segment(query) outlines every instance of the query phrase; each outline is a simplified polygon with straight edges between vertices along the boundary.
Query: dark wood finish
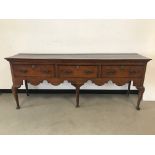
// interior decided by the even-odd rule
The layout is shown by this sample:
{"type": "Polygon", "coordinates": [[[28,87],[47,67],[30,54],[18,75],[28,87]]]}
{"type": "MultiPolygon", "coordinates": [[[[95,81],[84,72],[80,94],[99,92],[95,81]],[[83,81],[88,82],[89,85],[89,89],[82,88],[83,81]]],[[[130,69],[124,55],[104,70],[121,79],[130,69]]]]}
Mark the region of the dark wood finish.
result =
{"type": "Polygon", "coordinates": [[[121,54],[122,53],[118,54],[19,54],[5,59],[10,62],[13,84],[12,91],[14,95],[18,109],[20,108],[18,98],[18,88],[23,84],[23,80],[25,80],[25,84],[27,93],[28,96],[28,83],[35,85],[37,85],[46,80],[51,84],[58,85],[67,80],[76,88],[76,107],[79,107],[79,92],[80,88],[83,84],[89,80],[98,85],[102,85],[106,83],[110,80],[116,84],[120,86],[128,83],[128,95],[130,91],[131,81],[133,81],[133,85],[139,90],[138,99],[136,109],[139,110],[140,108],[140,103],[142,99],[144,91],[144,86],[143,86],[147,62],[151,60],[145,57],[135,53],[121,54]]]}
{"type": "Polygon", "coordinates": [[[24,59],[41,60],[49,60],[53,59],[58,60],[89,60],[147,60],[149,59],[145,57],[136,53],[112,53],[90,54],[32,54],[24,53],[20,53],[18,54],[13,56],[6,59],[26,60],[24,59]]]}

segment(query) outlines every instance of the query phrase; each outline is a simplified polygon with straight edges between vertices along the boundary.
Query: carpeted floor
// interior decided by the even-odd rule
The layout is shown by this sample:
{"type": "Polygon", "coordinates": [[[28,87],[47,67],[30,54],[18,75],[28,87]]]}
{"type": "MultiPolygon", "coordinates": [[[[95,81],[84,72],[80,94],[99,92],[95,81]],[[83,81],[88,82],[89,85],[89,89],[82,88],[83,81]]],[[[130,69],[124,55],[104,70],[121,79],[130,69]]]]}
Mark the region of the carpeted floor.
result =
{"type": "Polygon", "coordinates": [[[74,108],[75,100],[75,94],[32,94],[28,97],[24,94],[19,94],[19,96],[21,107],[20,111],[15,109],[15,102],[12,94],[0,94],[0,134],[32,134],[57,134],[70,134],[85,134],[149,134],[155,134],[155,102],[141,102],[141,111],[137,111],[135,107],[137,99],[137,95],[132,95],[128,96],[123,94],[124,95],[94,94],[84,94],[80,95],[80,102],[81,108],[74,108]]]}

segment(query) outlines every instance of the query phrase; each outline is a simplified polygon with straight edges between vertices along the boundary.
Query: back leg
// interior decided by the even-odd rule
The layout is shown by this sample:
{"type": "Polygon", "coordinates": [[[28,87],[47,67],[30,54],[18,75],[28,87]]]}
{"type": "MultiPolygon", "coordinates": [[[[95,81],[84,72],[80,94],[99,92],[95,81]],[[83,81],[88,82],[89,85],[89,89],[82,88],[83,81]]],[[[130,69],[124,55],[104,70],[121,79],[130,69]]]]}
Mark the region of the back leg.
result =
{"type": "Polygon", "coordinates": [[[25,84],[26,92],[27,96],[29,96],[28,85],[27,79],[26,81],[25,79],[25,84]]]}

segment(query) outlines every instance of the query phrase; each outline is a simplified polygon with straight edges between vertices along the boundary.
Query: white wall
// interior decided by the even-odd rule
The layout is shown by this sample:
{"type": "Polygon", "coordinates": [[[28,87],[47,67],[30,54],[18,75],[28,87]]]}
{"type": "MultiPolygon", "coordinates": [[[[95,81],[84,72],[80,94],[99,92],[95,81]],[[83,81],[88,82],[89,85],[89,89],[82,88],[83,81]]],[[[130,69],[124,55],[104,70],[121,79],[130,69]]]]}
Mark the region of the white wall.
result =
{"type": "MultiPolygon", "coordinates": [[[[97,53],[132,52],[136,52],[153,59],[152,61],[148,63],[147,71],[146,75],[145,86],[146,90],[144,94],[144,100],[155,100],[155,37],[155,20],[0,20],[0,85],[0,89],[6,89],[10,88],[12,84],[10,71],[9,64],[4,58],[15,54],[20,52],[29,53],[97,53]]],[[[115,89],[126,89],[128,86],[118,87],[114,87],[111,83],[104,86],[100,87],[93,85],[89,83],[82,88],[115,89]]],[[[52,86],[46,83],[37,86],[37,88],[74,88],[68,84],[62,84],[58,87],[52,86]]],[[[32,85],[31,88],[35,88],[32,85]]]]}

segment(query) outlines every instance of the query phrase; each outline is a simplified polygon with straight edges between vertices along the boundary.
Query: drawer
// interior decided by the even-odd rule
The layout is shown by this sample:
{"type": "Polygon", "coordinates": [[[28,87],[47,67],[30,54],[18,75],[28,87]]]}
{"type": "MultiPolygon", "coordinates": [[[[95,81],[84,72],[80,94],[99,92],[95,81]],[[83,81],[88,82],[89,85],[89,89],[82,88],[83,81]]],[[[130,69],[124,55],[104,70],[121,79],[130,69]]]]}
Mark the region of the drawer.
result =
{"type": "Polygon", "coordinates": [[[97,76],[97,66],[89,65],[90,66],[86,65],[62,65],[58,66],[58,73],[59,77],[65,77],[80,78],[96,78],[97,76]]]}
{"type": "Polygon", "coordinates": [[[52,65],[33,65],[35,64],[30,65],[25,64],[23,65],[13,65],[13,71],[15,76],[44,76],[48,77],[46,76],[50,77],[54,75],[54,66],[52,65]]]}
{"type": "Polygon", "coordinates": [[[142,66],[126,66],[120,65],[118,66],[102,66],[102,77],[139,77],[143,76],[144,71],[144,67],[142,66]]]}

